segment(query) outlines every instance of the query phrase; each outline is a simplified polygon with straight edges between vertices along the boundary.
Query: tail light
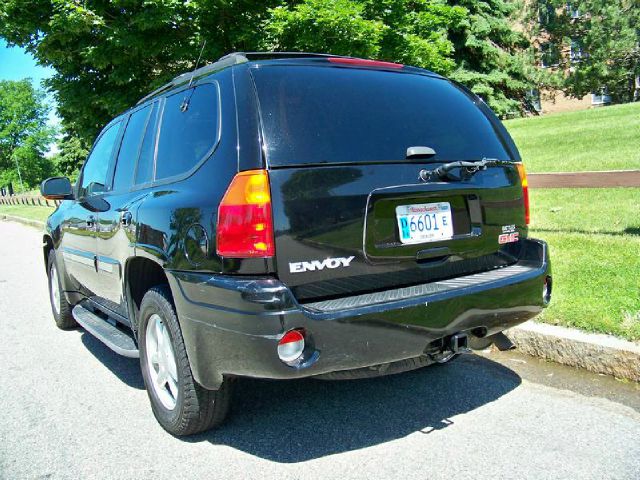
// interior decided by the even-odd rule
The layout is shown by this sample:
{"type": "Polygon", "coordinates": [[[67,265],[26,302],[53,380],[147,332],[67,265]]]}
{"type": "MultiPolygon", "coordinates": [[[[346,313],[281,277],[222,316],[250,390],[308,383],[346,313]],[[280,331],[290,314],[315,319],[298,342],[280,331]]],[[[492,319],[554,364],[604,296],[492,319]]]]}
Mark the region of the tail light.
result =
{"type": "Polygon", "coordinates": [[[528,181],[526,171],[523,163],[517,163],[516,166],[520,177],[523,193],[524,204],[525,210],[525,221],[528,226],[530,223],[530,207],[528,189],[528,181]]]}
{"type": "Polygon", "coordinates": [[[252,170],[239,173],[234,177],[223,198],[218,211],[217,246],[217,252],[219,256],[237,258],[270,257],[275,255],[271,201],[268,174],[266,170],[252,170]]]}

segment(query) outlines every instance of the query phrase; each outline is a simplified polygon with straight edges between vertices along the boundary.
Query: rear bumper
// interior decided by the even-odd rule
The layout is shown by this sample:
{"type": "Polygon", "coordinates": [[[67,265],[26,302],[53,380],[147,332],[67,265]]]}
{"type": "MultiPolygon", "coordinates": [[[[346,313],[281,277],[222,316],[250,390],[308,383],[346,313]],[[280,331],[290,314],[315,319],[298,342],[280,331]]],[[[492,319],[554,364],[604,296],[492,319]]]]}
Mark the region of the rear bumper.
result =
{"type": "Polygon", "coordinates": [[[430,342],[462,331],[481,330],[491,335],[532,318],[545,307],[542,294],[545,278],[551,274],[546,243],[535,240],[522,240],[524,247],[520,260],[514,265],[489,272],[411,287],[308,304],[298,304],[289,289],[278,280],[270,277],[238,277],[170,271],[169,277],[192,370],[197,381],[208,388],[216,389],[225,374],[277,379],[296,378],[354,369],[419,357],[430,342]],[[304,362],[297,367],[286,366],[277,356],[277,342],[284,332],[294,328],[304,328],[308,334],[304,362]]]}

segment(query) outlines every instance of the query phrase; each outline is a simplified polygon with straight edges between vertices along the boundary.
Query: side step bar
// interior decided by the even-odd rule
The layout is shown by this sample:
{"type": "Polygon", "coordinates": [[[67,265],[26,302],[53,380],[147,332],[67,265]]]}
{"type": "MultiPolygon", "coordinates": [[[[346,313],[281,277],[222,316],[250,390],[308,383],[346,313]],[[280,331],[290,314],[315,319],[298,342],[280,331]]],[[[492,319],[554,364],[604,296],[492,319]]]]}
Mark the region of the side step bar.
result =
{"type": "Polygon", "coordinates": [[[80,305],[76,305],[72,310],[72,314],[74,318],[84,329],[103,343],[112,350],[117,353],[126,357],[135,358],[139,358],[139,352],[133,338],[87,309],[80,305]]]}

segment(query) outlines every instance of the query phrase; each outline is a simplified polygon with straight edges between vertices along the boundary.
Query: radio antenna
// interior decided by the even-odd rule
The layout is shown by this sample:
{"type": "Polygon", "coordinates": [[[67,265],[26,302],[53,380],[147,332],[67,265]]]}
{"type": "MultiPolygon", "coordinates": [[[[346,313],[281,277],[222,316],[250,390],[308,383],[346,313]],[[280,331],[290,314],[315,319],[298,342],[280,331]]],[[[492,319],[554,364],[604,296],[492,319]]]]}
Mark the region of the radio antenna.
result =
{"type": "Polygon", "coordinates": [[[203,42],[200,52],[190,79],[189,86],[189,88],[192,84],[195,74],[196,71],[199,65],[204,49],[206,45],[206,38],[203,42]]]}
{"type": "MultiPolygon", "coordinates": [[[[203,42],[201,49],[194,68],[191,75],[187,89],[191,88],[194,78],[202,57],[204,49],[206,45],[206,38],[203,42]]],[[[188,110],[191,97],[193,93],[193,90],[191,90],[184,99],[180,107],[180,111],[184,112],[188,110]]]]}

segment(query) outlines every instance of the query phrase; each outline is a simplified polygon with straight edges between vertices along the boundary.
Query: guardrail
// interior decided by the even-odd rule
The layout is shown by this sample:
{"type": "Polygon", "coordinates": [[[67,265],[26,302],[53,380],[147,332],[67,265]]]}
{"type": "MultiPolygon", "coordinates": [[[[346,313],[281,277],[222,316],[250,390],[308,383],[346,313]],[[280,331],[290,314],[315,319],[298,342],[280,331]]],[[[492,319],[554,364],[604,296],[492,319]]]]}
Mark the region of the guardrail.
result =
{"type": "Polygon", "coordinates": [[[577,172],[547,173],[532,173],[528,174],[529,187],[537,189],[540,188],[605,188],[628,187],[640,187],[640,170],[621,170],[619,171],[599,171],[577,172]]]}
{"type": "Polygon", "coordinates": [[[16,205],[39,206],[45,206],[54,207],[60,204],[62,202],[58,200],[49,200],[41,196],[37,195],[13,195],[11,196],[0,196],[0,205],[16,205]]]}

